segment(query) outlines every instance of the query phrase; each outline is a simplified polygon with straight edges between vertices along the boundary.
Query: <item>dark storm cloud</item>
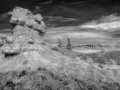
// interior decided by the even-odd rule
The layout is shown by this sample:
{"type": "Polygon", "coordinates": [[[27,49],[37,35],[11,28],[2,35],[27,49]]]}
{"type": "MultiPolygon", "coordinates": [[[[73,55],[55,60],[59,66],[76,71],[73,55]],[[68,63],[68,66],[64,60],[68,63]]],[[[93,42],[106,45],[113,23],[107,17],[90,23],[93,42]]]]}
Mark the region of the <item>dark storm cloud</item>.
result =
{"type": "Polygon", "coordinates": [[[46,6],[61,5],[67,5],[80,4],[78,5],[86,4],[84,5],[91,3],[95,4],[98,3],[102,4],[100,3],[105,4],[103,3],[107,4],[105,3],[110,4],[117,3],[120,1],[118,0],[0,0],[0,12],[3,13],[12,9],[16,6],[27,7],[25,8],[33,9],[36,5],[41,6],[46,6]]]}

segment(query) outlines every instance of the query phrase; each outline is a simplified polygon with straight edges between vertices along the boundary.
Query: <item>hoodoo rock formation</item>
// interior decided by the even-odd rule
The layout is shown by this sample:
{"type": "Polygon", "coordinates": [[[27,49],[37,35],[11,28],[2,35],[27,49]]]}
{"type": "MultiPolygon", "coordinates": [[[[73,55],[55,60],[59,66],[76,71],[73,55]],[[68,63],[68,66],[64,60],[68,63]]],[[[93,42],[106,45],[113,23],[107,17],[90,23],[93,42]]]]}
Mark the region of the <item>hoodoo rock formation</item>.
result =
{"type": "Polygon", "coordinates": [[[32,28],[37,31],[40,33],[38,34],[44,34],[45,33],[45,29],[43,28],[45,28],[45,24],[44,24],[42,16],[39,14],[33,15],[29,10],[17,7],[11,12],[11,16],[12,15],[10,22],[13,26],[19,25],[24,26],[28,26],[26,27],[32,28]]]}
{"type": "Polygon", "coordinates": [[[0,71],[3,72],[11,71],[16,70],[22,70],[27,69],[34,70],[40,67],[45,67],[51,69],[56,67],[57,69],[58,65],[58,62],[62,62],[64,60],[68,61],[67,60],[63,58],[65,58],[65,56],[62,56],[62,54],[55,52],[51,50],[45,45],[44,46],[44,42],[41,37],[45,34],[45,25],[40,14],[34,15],[29,11],[29,10],[18,7],[16,7],[11,13],[12,16],[11,17],[10,22],[13,26],[13,35],[8,37],[7,38],[4,45],[0,47],[1,51],[1,57],[2,57],[0,61],[0,71]]]}

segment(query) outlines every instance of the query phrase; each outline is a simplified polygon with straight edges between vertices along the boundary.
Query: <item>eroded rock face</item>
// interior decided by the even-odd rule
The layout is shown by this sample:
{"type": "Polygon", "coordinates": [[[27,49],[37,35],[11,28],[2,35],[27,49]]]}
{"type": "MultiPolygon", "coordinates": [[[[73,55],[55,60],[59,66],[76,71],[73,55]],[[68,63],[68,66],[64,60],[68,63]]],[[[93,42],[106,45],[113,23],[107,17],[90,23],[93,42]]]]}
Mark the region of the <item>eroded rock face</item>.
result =
{"type": "Polygon", "coordinates": [[[44,43],[42,39],[41,40],[41,36],[45,34],[45,29],[44,31],[45,26],[44,22],[42,20],[42,16],[40,14],[34,15],[29,11],[29,10],[18,7],[17,7],[11,12],[12,18],[11,16],[10,22],[13,26],[14,25],[13,31],[13,35],[8,37],[7,36],[6,43],[6,44],[1,47],[3,53],[6,54],[6,53],[8,54],[17,53],[21,54],[24,51],[28,51],[26,50],[30,51],[31,49],[33,50],[37,48],[38,49],[37,47],[41,47],[41,43],[42,44],[44,43]]]}
{"type": "Polygon", "coordinates": [[[40,14],[34,15],[29,11],[29,10],[18,7],[16,7],[11,13],[12,17],[11,15],[10,23],[14,25],[13,30],[13,35],[6,38],[8,39],[5,40],[5,44],[1,47],[0,48],[2,56],[1,62],[6,64],[1,64],[0,67],[0,71],[2,72],[13,71],[15,70],[20,71],[25,69],[28,68],[31,70],[35,70],[40,67],[45,67],[49,69],[54,69],[53,71],[57,70],[57,69],[59,66],[58,61],[62,66],[63,64],[63,63],[68,61],[70,60],[68,57],[64,56],[61,54],[57,52],[51,50],[43,43],[45,43],[42,39],[42,35],[46,34],[45,33],[45,29],[44,31],[45,25],[42,17],[40,14]],[[26,61],[27,59],[27,63],[25,63],[26,61]]]}
{"type": "Polygon", "coordinates": [[[43,21],[42,22],[43,19],[41,15],[40,14],[34,15],[29,11],[29,10],[18,7],[17,7],[14,9],[13,10],[11,13],[12,17],[11,16],[10,23],[14,26],[19,25],[24,26],[28,26],[26,27],[32,28],[37,31],[38,31],[40,35],[44,35],[45,33],[45,29],[44,31],[45,25],[43,21]]]}

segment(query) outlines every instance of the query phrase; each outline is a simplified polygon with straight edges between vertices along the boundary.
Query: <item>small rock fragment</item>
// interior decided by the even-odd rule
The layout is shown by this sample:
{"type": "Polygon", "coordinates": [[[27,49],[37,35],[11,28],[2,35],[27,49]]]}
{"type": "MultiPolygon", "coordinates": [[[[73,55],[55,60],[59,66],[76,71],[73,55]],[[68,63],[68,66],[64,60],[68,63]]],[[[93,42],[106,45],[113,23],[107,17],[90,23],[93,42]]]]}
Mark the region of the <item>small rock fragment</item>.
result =
{"type": "Polygon", "coordinates": [[[10,36],[6,38],[6,43],[13,43],[14,41],[14,37],[12,36],[10,36]]]}
{"type": "Polygon", "coordinates": [[[34,15],[35,22],[36,21],[40,23],[43,19],[41,15],[39,14],[38,14],[34,15]]]}
{"type": "Polygon", "coordinates": [[[2,52],[5,53],[10,53],[8,54],[16,53],[20,53],[21,52],[21,48],[19,44],[16,44],[8,45],[7,44],[2,47],[2,52]]]}

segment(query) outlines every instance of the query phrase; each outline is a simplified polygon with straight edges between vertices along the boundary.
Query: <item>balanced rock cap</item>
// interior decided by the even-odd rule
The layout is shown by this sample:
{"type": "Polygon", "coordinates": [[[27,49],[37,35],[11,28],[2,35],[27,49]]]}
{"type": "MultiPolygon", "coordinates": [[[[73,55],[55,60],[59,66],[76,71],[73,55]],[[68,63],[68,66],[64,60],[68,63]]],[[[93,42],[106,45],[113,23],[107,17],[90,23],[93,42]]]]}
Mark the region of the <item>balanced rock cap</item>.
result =
{"type": "Polygon", "coordinates": [[[10,20],[10,23],[15,25],[28,26],[29,28],[33,28],[33,29],[38,31],[41,36],[41,34],[44,35],[45,33],[45,28],[44,30],[45,26],[45,25],[43,21],[41,20],[43,19],[41,15],[39,14],[34,15],[28,10],[23,8],[17,7],[14,9],[13,10],[10,14],[12,15],[12,16],[10,20]]]}

